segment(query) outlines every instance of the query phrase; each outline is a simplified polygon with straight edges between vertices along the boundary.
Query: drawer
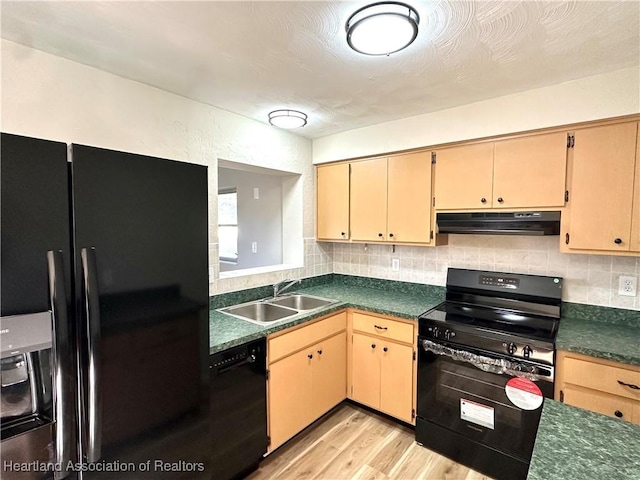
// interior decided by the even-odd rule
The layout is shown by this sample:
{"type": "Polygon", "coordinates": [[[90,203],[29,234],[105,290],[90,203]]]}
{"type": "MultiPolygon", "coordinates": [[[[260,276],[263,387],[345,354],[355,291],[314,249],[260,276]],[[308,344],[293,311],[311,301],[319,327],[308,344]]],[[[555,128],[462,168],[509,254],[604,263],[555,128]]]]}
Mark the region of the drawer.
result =
{"type": "Polygon", "coordinates": [[[640,400],[640,390],[631,388],[620,383],[621,382],[625,384],[640,386],[640,372],[619,367],[595,363],[567,357],[562,364],[562,368],[564,368],[564,382],[585,387],[628,398],[640,400]]]}
{"type": "Polygon", "coordinates": [[[352,322],[353,330],[378,336],[380,337],[413,344],[414,340],[414,326],[410,324],[354,312],[352,322]]]}
{"type": "Polygon", "coordinates": [[[303,327],[294,330],[276,337],[268,339],[268,358],[270,363],[313,344],[338,332],[346,329],[346,312],[341,313],[303,327]]]}
{"type": "Polygon", "coordinates": [[[567,386],[561,390],[564,394],[564,403],[616,418],[636,423],[640,423],[640,418],[637,418],[637,402],[623,397],[608,394],[593,390],[576,387],[567,386]]]}

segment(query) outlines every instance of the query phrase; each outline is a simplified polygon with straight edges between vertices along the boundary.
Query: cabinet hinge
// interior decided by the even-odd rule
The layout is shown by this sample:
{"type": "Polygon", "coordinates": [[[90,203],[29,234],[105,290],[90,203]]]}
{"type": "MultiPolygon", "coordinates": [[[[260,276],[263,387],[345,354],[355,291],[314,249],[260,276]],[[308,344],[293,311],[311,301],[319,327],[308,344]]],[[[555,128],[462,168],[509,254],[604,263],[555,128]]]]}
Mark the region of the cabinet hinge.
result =
{"type": "Polygon", "coordinates": [[[269,380],[270,374],[270,372],[267,368],[266,373],[266,379],[269,380]]]}
{"type": "Polygon", "coordinates": [[[432,202],[432,206],[435,207],[435,203],[436,201],[435,197],[433,197],[432,202]]]}
{"type": "Polygon", "coordinates": [[[415,409],[412,409],[411,416],[412,419],[415,419],[416,413],[415,414],[415,409]]]}
{"type": "Polygon", "coordinates": [[[567,189],[565,192],[564,201],[567,202],[569,201],[569,192],[567,189]]]}
{"type": "Polygon", "coordinates": [[[575,139],[574,135],[567,134],[567,148],[574,148],[575,144],[575,139]]]}
{"type": "Polygon", "coordinates": [[[560,402],[564,402],[564,393],[561,389],[560,394],[560,402]]]}
{"type": "Polygon", "coordinates": [[[267,446],[270,446],[271,444],[271,437],[269,436],[267,436],[267,446]]]}
{"type": "Polygon", "coordinates": [[[432,241],[434,237],[434,233],[432,229],[430,232],[430,238],[432,241]]]}
{"type": "Polygon", "coordinates": [[[349,175],[351,174],[352,170],[352,166],[353,165],[349,164],[349,175]]]}
{"type": "Polygon", "coordinates": [[[351,396],[353,396],[353,384],[351,387],[351,396]]]}
{"type": "Polygon", "coordinates": [[[433,152],[431,154],[431,162],[432,164],[436,164],[436,154],[437,153],[433,152]]]}
{"type": "Polygon", "coordinates": [[[412,357],[415,362],[416,358],[416,352],[414,349],[413,353],[413,357],[412,357]]]}
{"type": "Polygon", "coordinates": [[[565,244],[569,245],[570,237],[569,233],[566,233],[565,238],[565,244]]]}

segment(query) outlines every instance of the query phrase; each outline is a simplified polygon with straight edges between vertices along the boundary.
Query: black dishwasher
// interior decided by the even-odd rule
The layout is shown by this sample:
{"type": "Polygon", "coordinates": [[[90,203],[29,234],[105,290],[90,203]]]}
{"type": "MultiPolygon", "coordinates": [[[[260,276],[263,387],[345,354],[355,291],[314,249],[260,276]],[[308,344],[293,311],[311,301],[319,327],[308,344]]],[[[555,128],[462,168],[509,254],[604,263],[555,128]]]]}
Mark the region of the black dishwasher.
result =
{"type": "Polygon", "coordinates": [[[266,371],[266,339],[261,339],[214,354],[210,356],[211,420],[212,456],[212,480],[226,480],[242,478],[256,468],[267,450],[266,371]]]}

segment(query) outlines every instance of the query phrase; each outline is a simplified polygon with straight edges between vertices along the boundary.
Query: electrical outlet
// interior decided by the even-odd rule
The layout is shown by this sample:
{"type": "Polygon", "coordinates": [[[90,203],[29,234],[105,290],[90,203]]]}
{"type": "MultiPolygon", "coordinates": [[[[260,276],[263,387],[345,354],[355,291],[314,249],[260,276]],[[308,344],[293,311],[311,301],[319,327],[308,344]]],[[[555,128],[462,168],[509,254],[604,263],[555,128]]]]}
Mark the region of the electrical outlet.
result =
{"type": "Polygon", "coordinates": [[[257,253],[257,242],[253,242],[252,241],[251,246],[252,253],[257,253]]]}
{"type": "Polygon", "coordinates": [[[619,276],[619,289],[618,293],[619,295],[636,297],[637,288],[637,277],[631,276],[619,276]]]}
{"type": "Polygon", "coordinates": [[[399,259],[392,259],[392,271],[399,271],[399,259]]]}
{"type": "Polygon", "coordinates": [[[253,198],[257,200],[258,198],[259,200],[259,189],[258,187],[254,187],[253,190],[253,198]]]}

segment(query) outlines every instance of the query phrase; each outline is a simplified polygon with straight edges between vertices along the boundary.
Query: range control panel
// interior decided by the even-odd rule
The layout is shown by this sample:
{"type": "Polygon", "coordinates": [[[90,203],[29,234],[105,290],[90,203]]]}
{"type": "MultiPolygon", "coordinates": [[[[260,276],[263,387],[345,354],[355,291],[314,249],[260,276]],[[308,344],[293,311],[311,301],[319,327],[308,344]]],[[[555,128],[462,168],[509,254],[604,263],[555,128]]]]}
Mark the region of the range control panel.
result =
{"type": "Polygon", "coordinates": [[[518,289],[520,282],[519,278],[515,278],[503,276],[481,275],[479,277],[479,283],[482,285],[486,285],[500,287],[510,289],[518,289]]]}

